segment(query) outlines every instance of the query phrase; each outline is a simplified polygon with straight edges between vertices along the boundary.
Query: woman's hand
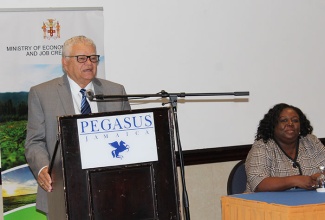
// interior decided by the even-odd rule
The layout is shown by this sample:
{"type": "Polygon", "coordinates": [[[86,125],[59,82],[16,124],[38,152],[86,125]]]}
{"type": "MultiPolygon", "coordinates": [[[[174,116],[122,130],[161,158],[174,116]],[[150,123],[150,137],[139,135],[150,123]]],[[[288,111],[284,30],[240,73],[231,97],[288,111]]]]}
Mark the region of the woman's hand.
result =
{"type": "Polygon", "coordinates": [[[287,190],[292,188],[297,187],[304,189],[308,189],[308,190],[312,189],[316,186],[317,182],[317,178],[320,174],[315,174],[311,176],[298,175],[283,177],[268,177],[262,180],[260,184],[257,186],[255,190],[256,192],[261,191],[280,191],[287,190]]]}
{"type": "Polygon", "coordinates": [[[297,187],[309,190],[314,188],[316,186],[317,182],[317,178],[320,174],[317,175],[315,174],[311,176],[303,176],[305,175],[299,176],[295,176],[296,178],[297,187]]]}

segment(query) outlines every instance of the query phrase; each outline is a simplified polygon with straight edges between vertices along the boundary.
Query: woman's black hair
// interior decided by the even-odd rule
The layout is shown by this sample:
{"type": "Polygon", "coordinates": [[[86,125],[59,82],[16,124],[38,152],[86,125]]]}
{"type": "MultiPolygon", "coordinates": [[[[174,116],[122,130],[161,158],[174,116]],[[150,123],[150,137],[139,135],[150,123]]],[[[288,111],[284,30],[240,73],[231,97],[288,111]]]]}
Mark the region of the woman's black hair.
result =
{"type": "Polygon", "coordinates": [[[281,112],[286,108],[290,108],[297,112],[299,116],[300,124],[300,136],[306,136],[307,134],[311,134],[313,130],[313,128],[310,123],[305,114],[297,107],[283,103],[278,103],[280,104],[277,104],[272,108],[265,114],[263,119],[261,120],[260,121],[255,138],[255,140],[259,140],[262,139],[265,143],[270,139],[274,139],[274,131],[275,127],[278,123],[278,120],[281,112]]]}

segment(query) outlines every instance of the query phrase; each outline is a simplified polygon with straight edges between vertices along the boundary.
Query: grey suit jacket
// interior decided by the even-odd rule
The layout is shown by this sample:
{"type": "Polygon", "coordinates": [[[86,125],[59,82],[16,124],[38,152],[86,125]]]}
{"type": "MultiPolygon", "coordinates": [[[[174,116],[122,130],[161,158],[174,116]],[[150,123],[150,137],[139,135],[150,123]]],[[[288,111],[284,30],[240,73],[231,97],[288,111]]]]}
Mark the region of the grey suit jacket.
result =
{"type": "MultiPolygon", "coordinates": [[[[35,86],[30,89],[28,100],[28,115],[27,132],[25,146],[25,153],[26,159],[36,179],[41,168],[45,166],[48,166],[52,157],[57,137],[58,131],[57,116],[73,115],[75,114],[69,82],[66,73],[63,76],[35,86]]],[[[124,88],[122,85],[106,80],[95,78],[93,82],[95,94],[116,95],[125,95],[126,93],[124,88]]],[[[97,102],[99,112],[106,112],[126,110],[130,110],[130,105],[128,101],[118,101],[114,102],[97,102]]],[[[48,212],[47,201],[47,192],[38,186],[36,208],[46,213],[48,212]]]]}

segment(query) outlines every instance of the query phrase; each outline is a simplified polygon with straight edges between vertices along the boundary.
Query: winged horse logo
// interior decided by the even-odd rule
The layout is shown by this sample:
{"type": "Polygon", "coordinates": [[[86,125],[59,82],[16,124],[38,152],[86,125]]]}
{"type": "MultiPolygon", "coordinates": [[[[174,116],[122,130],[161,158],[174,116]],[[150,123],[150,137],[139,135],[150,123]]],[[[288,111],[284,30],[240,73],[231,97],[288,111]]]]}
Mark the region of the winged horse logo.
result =
{"type": "Polygon", "coordinates": [[[112,151],[112,154],[113,158],[118,158],[122,159],[123,157],[120,153],[127,150],[128,152],[129,148],[129,144],[128,146],[124,141],[117,142],[119,141],[116,141],[108,144],[114,148],[116,149],[112,151]]]}

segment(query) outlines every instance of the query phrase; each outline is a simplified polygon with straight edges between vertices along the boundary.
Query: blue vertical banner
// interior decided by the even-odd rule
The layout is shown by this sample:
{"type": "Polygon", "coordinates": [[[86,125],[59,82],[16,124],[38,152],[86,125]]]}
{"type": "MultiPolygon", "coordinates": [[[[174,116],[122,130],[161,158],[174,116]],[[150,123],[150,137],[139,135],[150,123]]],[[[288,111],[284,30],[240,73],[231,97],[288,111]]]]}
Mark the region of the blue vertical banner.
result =
{"type": "Polygon", "coordinates": [[[98,70],[98,77],[105,78],[104,55],[104,31],[103,8],[40,8],[36,9],[6,9],[0,10],[0,24],[2,28],[0,39],[0,56],[2,60],[2,70],[0,86],[0,136],[1,158],[1,183],[2,191],[0,211],[4,214],[0,214],[0,220],[46,219],[45,215],[35,210],[37,183],[26,162],[24,152],[28,108],[27,100],[30,87],[57,77],[62,76],[63,72],[61,66],[62,47],[65,40],[78,35],[83,35],[93,39],[97,47],[97,53],[101,55],[98,70]]]}

